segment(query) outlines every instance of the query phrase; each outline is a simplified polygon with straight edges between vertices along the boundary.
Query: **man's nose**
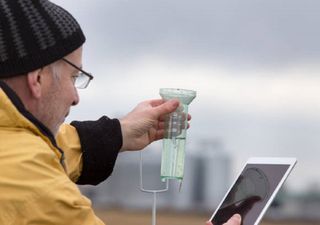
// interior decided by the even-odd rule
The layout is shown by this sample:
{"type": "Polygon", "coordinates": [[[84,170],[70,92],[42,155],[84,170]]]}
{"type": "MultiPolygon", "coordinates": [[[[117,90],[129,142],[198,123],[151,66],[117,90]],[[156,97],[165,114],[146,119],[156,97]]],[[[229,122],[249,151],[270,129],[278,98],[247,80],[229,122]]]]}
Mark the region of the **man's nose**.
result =
{"type": "Polygon", "coordinates": [[[72,103],[72,106],[74,106],[78,104],[80,100],[78,92],[76,88],[75,87],[74,98],[74,99],[72,103]]]}

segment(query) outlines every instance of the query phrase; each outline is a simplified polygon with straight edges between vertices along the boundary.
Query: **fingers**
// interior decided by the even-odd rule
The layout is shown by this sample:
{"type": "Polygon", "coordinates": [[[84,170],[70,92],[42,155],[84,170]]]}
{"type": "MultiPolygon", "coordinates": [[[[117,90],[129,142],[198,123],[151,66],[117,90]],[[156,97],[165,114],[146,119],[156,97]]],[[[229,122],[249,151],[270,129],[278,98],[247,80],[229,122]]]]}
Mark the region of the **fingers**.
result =
{"type": "Polygon", "coordinates": [[[154,140],[156,141],[164,138],[164,130],[158,130],[157,132],[156,130],[155,139],[154,140]]]}
{"type": "MultiPolygon", "coordinates": [[[[173,112],[179,107],[180,103],[177,99],[173,99],[166,101],[162,99],[155,99],[144,102],[150,104],[151,106],[156,108],[157,114],[159,117],[159,121],[164,121],[166,116],[167,116],[166,114],[173,112]]],[[[191,120],[191,116],[189,113],[187,116],[187,120],[189,121],[191,120]]]]}
{"type": "MultiPolygon", "coordinates": [[[[234,214],[227,222],[222,225],[240,225],[241,223],[241,216],[238,214],[234,214]]],[[[206,225],[212,225],[215,223],[211,223],[209,220],[208,222],[207,220],[206,225]]]]}
{"type": "Polygon", "coordinates": [[[158,127],[156,128],[160,129],[164,129],[165,127],[165,123],[161,121],[161,122],[158,123],[158,127]]]}
{"type": "Polygon", "coordinates": [[[163,103],[163,100],[152,100],[150,103],[152,105],[156,105],[154,109],[158,117],[160,117],[164,115],[172,112],[176,110],[179,105],[180,104],[178,100],[170,100],[163,103]],[[160,102],[162,101],[162,105],[160,102]],[[160,105],[157,105],[158,104],[160,105]]]}
{"type": "Polygon", "coordinates": [[[239,214],[235,214],[227,221],[228,222],[223,224],[225,225],[240,225],[241,221],[241,216],[239,214]]]}
{"type": "Polygon", "coordinates": [[[149,102],[149,103],[152,107],[156,107],[164,103],[166,101],[162,99],[154,99],[152,100],[147,101],[149,102]]]}

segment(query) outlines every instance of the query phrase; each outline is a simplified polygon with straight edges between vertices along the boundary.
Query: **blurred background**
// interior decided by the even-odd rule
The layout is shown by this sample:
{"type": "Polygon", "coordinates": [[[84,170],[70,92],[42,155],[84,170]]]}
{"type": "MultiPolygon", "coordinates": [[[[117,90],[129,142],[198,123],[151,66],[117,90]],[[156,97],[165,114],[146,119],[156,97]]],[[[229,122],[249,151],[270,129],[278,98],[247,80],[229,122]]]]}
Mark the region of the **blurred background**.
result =
{"type": "MultiPolygon", "coordinates": [[[[170,87],[197,90],[197,96],[190,106],[189,111],[193,117],[187,139],[187,160],[185,166],[185,177],[181,192],[174,184],[168,193],[160,194],[158,201],[159,210],[169,210],[183,217],[187,213],[202,213],[203,221],[210,217],[215,207],[247,159],[252,156],[281,157],[288,156],[298,158],[298,163],[265,218],[274,221],[308,221],[313,224],[320,224],[320,164],[320,44],[320,0],[227,0],[223,1],[209,0],[90,0],[53,0],[73,14],[82,26],[87,38],[84,48],[83,63],[84,70],[90,71],[95,77],[88,89],[80,90],[81,104],[73,109],[68,121],[96,119],[103,115],[119,118],[127,113],[140,101],[159,97],[159,88],[170,87]]],[[[151,210],[153,196],[139,192],[139,153],[121,153],[112,177],[97,187],[82,187],[83,192],[91,198],[96,208],[108,211],[134,210],[137,216],[141,211],[151,210]]],[[[159,175],[161,148],[161,142],[152,144],[144,154],[147,186],[151,188],[161,186],[159,175]]]]}

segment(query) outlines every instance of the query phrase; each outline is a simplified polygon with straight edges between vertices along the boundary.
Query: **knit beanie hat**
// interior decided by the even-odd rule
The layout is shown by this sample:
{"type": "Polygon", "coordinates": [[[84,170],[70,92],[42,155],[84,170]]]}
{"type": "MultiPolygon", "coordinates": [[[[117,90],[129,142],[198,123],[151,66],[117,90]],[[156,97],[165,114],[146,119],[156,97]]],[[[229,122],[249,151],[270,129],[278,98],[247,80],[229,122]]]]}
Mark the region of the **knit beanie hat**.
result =
{"type": "Polygon", "coordinates": [[[72,15],[62,8],[47,0],[0,0],[0,78],[11,77],[17,75],[24,74],[48,65],[58,60],[71,53],[82,45],[85,41],[85,37],[79,25],[72,15]]]}

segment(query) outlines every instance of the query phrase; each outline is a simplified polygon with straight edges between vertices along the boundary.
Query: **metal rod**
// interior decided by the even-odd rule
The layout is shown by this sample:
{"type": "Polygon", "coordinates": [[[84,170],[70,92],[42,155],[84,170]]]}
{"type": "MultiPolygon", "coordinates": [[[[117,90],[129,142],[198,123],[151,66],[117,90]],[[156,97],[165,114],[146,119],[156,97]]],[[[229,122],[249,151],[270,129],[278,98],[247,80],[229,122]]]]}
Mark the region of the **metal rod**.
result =
{"type": "Polygon", "coordinates": [[[157,207],[156,209],[157,201],[157,193],[165,192],[168,191],[169,187],[169,182],[167,178],[166,181],[166,187],[163,189],[153,190],[145,189],[143,186],[143,169],[142,165],[143,163],[142,152],[140,152],[140,189],[142,192],[153,193],[153,199],[152,216],[152,225],[156,225],[156,213],[157,207]]]}
{"type": "Polygon", "coordinates": [[[153,195],[153,202],[152,217],[152,225],[156,225],[156,205],[157,205],[156,203],[157,199],[156,194],[157,196],[157,192],[154,192],[153,195]]]}

